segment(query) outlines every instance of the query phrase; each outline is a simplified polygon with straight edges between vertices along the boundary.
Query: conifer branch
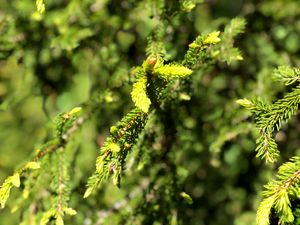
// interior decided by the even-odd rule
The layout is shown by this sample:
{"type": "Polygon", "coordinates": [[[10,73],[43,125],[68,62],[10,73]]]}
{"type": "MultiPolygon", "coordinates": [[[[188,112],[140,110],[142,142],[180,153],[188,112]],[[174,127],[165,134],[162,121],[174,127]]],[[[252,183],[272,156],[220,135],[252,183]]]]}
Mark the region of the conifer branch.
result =
{"type": "MultiPolygon", "coordinates": [[[[255,118],[256,124],[260,131],[260,135],[257,140],[257,145],[256,150],[258,156],[265,158],[267,162],[275,162],[279,156],[279,151],[275,139],[275,133],[281,129],[283,122],[288,123],[291,117],[297,113],[300,102],[300,85],[299,84],[294,89],[283,97],[272,104],[267,104],[259,100],[255,100],[241,99],[236,102],[252,112],[255,118]]],[[[269,225],[273,209],[279,220],[279,224],[290,224],[294,222],[294,217],[291,204],[291,199],[298,198],[299,194],[300,164],[300,157],[292,157],[291,161],[281,165],[275,180],[271,181],[265,186],[265,190],[263,193],[263,199],[258,208],[257,213],[256,221],[258,225],[269,225]]],[[[285,66],[281,66],[274,70],[273,77],[274,79],[283,83],[287,86],[299,81],[299,69],[285,66]]]]}
{"type": "MultiPolygon", "coordinates": [[[[265,104],[261,101],[254,100],[252,101],[245,99],[236,101],[241,105],[250,110],[255,117],[256,124],[260,131],[260,135],[257,141],[257,146],[256,151],[258,152],[257,155],[265,158],[267,162],[275,162],[279,156],[278,148],[274,138],[275,136],[275,132],[280,130],[284,121],[287,124],[291,117],[297,113],[300,102],[300,84],[289,93],[282,98],[278,100],[274,103],[270,105],[265,104]]],[[[274,73],[274,77],[278,80],[280,80],[286,84],[294,83],[297,79],[297,69],[292,70],[286,67],[279,67],[274,73]]]]}
{"type": "MultiPolygon", "coordinates": [[[[40,148],[42,149],[38,149],[35,157],[31,161],[27,163],[19,169],[15,171],[13,175],[7,178],[4,182],[0,187],[0,207],[3,208],[9,196],[11,188],[15,186],[15,187],[19,187],[20,177],[23,176],[25,172],[29,169],[33,170],[40,169],[40,160],[46,156],[58,150],[60,146],[65,145],[74,132],[81,126],[84,121],[84,117],[79,117],[79,113],[82,109],[77,107],[67,113],[61,114],[56,121],[58,125],[57,132],[58,136],[49,141],[40,148]]],[[[26,193],[27,196],[30,193],[26,193]]]]}
{"type": "Polygon", "coordinates": [[[36,6],[37,10],[40,14],[44,13],[45,9],[45,7],[44,0],[36,0],[36,6]]]}
{"type": "Polygon", "coordinates": [[[166,58],[167,52],[166,54],[165,44],[163,43],[163,39],[165,35],[165,32],[166,28],[163,22],[160,22],[152,32],[148,39],[148,42],[146,50],[146,55],[149,57],[153,57],[157,59],[162,60],[166,58]]]}
{"type": "Polygon", "coordinates": [[[220,59],[228,63],[229,64],[233,61],[239,60],[243,60],[243,58],[238,48],[234,47],[234,43],[233,41],[236,36],[244,32],[246,25],[246,20],[242,18],[235,18],[231,20],[229,24],[225,26],[224,32],[221,37],[222,41],[219,49],[220,59]]]}
{"type": "Polygon", "coordinates": [[[143,74],[142,74],[138,77],[136,82],[134,83],[133,88],[131,94],[132,99],[136,106],[142,110],[143,112],[147,113],[149,109],[151,102],[147,95],[147,77],[145,73],[143,74]]]}
{"type": "Polygon", "coordinates": [[[167,64],[154,69],[154,73],[155,73],[161,78],[167,80],[178,78],[184,78],[192,74],[193,71],[188,68],[181,65],[173,64],[167,64]]]}
{"type": "Polygon", "coordinates": [[[51,218],[55,218],[56,224],[60,225],[64,224],[63,219],[64,215],[67,214],[72,216],[76,214],[76,211],[68,206],[69,197],[71,193],[69,185],[69,176],[68,171],[69,163],[67,157],[65,157],[66,153],[66,149],[64,147],[60,147],[55,155],[52,155],[52,159],[51,157],[53,167],[52,168],[52,174],[53,178],[52,182],[53,190],[55,194],[52,199],[53,203],[52,204],[52,208],[44,213],[40,224],[47,224],[51,218]]]}
{"type": "Polygon", "coordinates": [[[218,31],[214,31],[206,35],[199,35],[194,42],[191,43],[183,61],[183,65],[193,69],[199,68],[203,63],[212,60],[216,60],[224,61],[229,64],[233,61],[239,60],[243,59],[239,50],[239,49],[234,47],[234,39],[238,34],[243,33],[245,28],[246,24],[245,20],[241,18],[233,18],[228,25],[226,25],[223,34],[218,31]]]}
{"type": "Polygon", "coordinates": [[[57,191],[57,203],[56,210],[58,214],[62,216],[63,212],[63,208],[66,203],[65,202],[63,198],[64,192],[67,188],[65,185],[66,181],[63,181],[68,179],[67,171],[66,170],[65,165],[63,165],[64,151],[63,147],[58,150],[57,158],[56,156],[57,166],[57,171],[54,171],[58,174],[56,174],[57,178],[57,188],[56,193],[57,191]]]}
{"type": "Polygon", "coordinates": [[[238,103],[252,111],[253,114],[255,115],[256,123],[260,131],[260,136],[257,140],[257,146],[256,151],[258,152],[257,156],[261,156],[261,157],[266,159],[267,162],[275,162],[279,156],[279,152],[274,138],[275,132],[280,130],[283,122],[288,122],[292,115],[296,113],[298,109],[298,105],[300,104],[300,86],[297,86],[293,91],[287,94],[284,98],[277,101],[271,105],[267,106],[263,106],[263,104],[255,104],[259,101],[240,100],[238,103]]]}
{"type": "Polygon", "coordinates": [[[113,181],[115,185],[120,186],[120,178],[124,165],[124,160],[126,156],[136,142],[139,135],[143,129],[146,123],[148,115],[137,108],[135,108],[124,117],[117,125],[110,128],[110,136],[107,138],[100,151],[101,153],[96,160],[96,170],[93,175],[89,178],[86,191],[84,195],[84,198],[88,197],[95,190],[100,187],[103,182],[108,179],[111,174],[113,177],[113,181]]]}
{"type": "MultiPolygon", "coordinates": [[[[96,168],[94,173],[89,179],[84,197],[88,196],[104,182],[111,177],[115,185],[120,186],[121,176],[124,169],[127,155],[136,143],[150,116],[156,113],[161,117],[167,117],[172,107],[167,111],[162,110],[168,103],[168,85],[177,79],[187,79],[200,64],[209,60],[222,58],[217,47],[222,41],[222,34],[218,30],[209,34],[200,36],[191,44],[183,62],[169,62],[164,41],[166,34],[166,21],[160,21],[163,16],[167,17],[167,6],[164,0],[154,1],[147,1],[153,8],[153,14],[159,23],[153,31],[151,36],[148,40],[148,46],[146,52],[148,57],[142,65],[136,69],[136,79],[131,93],[131,97],[136,107],[131,111],[115,126],[111,127],[109,136],[104,143],[96,160],[96,168]]],[[[83,117],[78,107],[69,112],[58,115],[55,121],[54,137],[43,145],[32,160],[6,180],[0,189],[0,205],[4,206],[12,187],[20,187],[20,178],[27,169],[42,169],[36,173],[32,173],[27,177],[23,195],[25,199],[34,191],[29,187],[37,187],[33,183],[35,179],[41,180],[47,168],[51,168],[50,174],[51,180],[50,192],[46,189],[41,189],[49,194],[46,198],[52,200],[52,204],[41,205],[45,211],[39,223],[45,225],[53,219],[57,225],[62,225],[64,214],[75,215],[76,211],[68,207],[70,192],[70,180],[68,172],[71,157],[67,155],[71,139],[87,118],[89,112],[83,117]]],[[[169,130],[166,124],[163,144],[165,149],[162,155],[163,159],[171,149],[175,135],[175,123],[169,130]]],[[[180,9],[184,11],[190,11],[203,0],[184,0],[174,3],[174,9],[180,9]]],[[[36,0],[37,11],[42,14],[45,10],[44,0],[36,0]]],[[[184,192],[175,198],[181,198],[192,204],[192,198],[184,192]]],[[[176,168],[174,164],[167,162],[169,168],[175,177],[176,168]]],[[[99,104],[92,104],[91,110],[98,108],[99,104]]],[[[55,20],[55,26],[59,27],[60,20],[55,20]]],[[[239,33],[238,27],[232,27],[237,30],[230,33],[239,33]]],[[[93,95],[87,103],[95,100],[93,95]]],[[[162,120],[161,123],[166,123],[171,120],[162,120]]],[[[234,34],[228,37],[231,42],[234,34]]],[[[64,34],[64,29],[58,31],[64,34]]],[[[40,220],[40,214],[35,217],[40,220]]],[[[66,37],[65,43],[70,40],[66,37]]],[[[175,87],[176,91],[181,87],[175,87]]],[[[237,56],[233,60],[238,60],[237,56]]],[[[174,176],[171,181],[175,181],[174,176]]]]}
{"type": "Polygon", "coordinates": [[[190,47],[182,64],[176,63],[164,64],[164,60],[160,55],[160,51],[155,51],[158,50],[151,45],[156,44],[150,40],[148,48],[148,57],[140,67],[136,67],[133,72],[136,76],[136,80],[133,85],[133,89],[131,93],[131,97],[136,107],[130,113],[125,116],[117,126],[112,126],[110,130],[110,135],[106,140],[100,150],[100,155],[96,161],[96,170],[93,175],[89,178],[84,198],[90,196],[92,192],[99,188],[105,180],[107,180],[112,174],[113,183],[120,187],[120,178],[124,165],[124,161],[127,154],[132,147],[136,142],[136,140],[146,124],[146,120],[149,114],[159,108],[158,97],[162,91],[166,88],[167,83],[174,79],[185,78],[191,75],[193,71],[190,69],[198,62],[201,57],[200,52],[205,53],[204,50],[213,45],[218,43],[222,40],[219,38],[220,32],[215,31],[207,35],[197,37],[193,43],[188,46],[190,47]],[[153,103],[153,107],[149,108],[151,103],[153,103]],[[159,82],[160,79],[166,82],[159,82]]]}
{"type": "Polygon", "coordinates": [[[206,52],[205,52],[209,47],[214,45],[220,42],[222,40],[219,38],[220,32],[216,31],[213,32],[207,35],[199,35],[190,45],[189,43],[189,48],[186,54],[182,63],[184,65],[192,69],[197,67],[197,66],[206,56],[206,52]]]}
{"type": "Polygon", "coordinates": [[[278,68],[274,70],[273,76],[274,80],[284,83],[286,85],[290,85],[296,82],[299,82],[300,80],[300,69],[298,68],[293,68],[286,66],[279,66],[278,68]]]}
{"type": "Polygon", "coordinates": [[[286,224],[294,222],[294,217],[292,213],[291,205],[289,196],[298,196],[299,192],[300,166],[300,157],[293,157],[290,162],[285,163],[280,167],[275,181],[271,181],[265,188],[266,189],[263,193],[264,200],[261,203],[258,209],[257,214],[257,225],[270,225],[269,218],[271,214],[271,209],[274,208],[276,213],[279,217],[279,224],[286,224]]]}

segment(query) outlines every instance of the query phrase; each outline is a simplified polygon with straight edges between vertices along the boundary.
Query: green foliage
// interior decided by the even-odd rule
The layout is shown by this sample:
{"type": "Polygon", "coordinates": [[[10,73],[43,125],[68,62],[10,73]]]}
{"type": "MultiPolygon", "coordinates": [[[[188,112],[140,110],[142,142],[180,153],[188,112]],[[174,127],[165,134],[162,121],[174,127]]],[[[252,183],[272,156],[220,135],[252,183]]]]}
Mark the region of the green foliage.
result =
{"type": "MultiPolygon", "coordinates": [[[[164,65],[163,66],[163,62],[159,62],[160,58],[149,57],[143,64],[143,66],[135,69],[135,73],[137,74],[136,82],[133,85],[133,89],[131,93],[132,99],[136,106],[144,112],[148,113],[151,102],[150,98],[148,96],[147,91],[147,87],[149,84],[148,79],[151,79],[151,77],[156,76],[163,79],[167,81],[177,78],[183,78],[191,74],[193,71],[181,65],[172,64],[164,65]]],[[[154,43],[150,43],[151,46],[154,43]]]]}
{"type": "Polygon", "coordinates": [[[189,224],[210,225],[299,224],[300,216],[298,167],[299,169],[299,119],[296,115],[299,107],[299,48],[299,3],[295,0],[244,1],[162,0],[122,0],[118,1],[98,0],[43,1],[22,0],[0,1],[0,178],[3,182],[0,188],[0,224],[45,225],[58,224],[189,224]],[[255,141],[257,138],[257,156],[278,164],[264,166],[261,160],[254,157],[255,141]],[[262,200],[258,207],[262,185],[268,180],[262,200]],[[277,166],[279,170],[277,177],[270,179],[277,166]],[[280,166],[281,162],[286,160],[295,154],[291,161],[280,166]],[[236,102],[244,106],[244,111],[236,102]],[[254,120],[252,124],[250,111],[254,120]]]}
{"type": "Polygon", "coordinates": [[[202,35],[198,36],[194,42],[189,45],[189,49],[187,53],[183,62],[186,65],[191,68],[196,68],[203,64],[205,60],[217,58],[230,64],[232,61],[241,60],[243,59],[238,49],[233,46],[233,41],[234,37],[243,32],[245,28],[246,23],[244,19],[240,18],[236,18],[231,20],[229,24],[225,27],[224,31],[220,37],[220,32],[215,31],[210,33],[207,35],[202,35]],[[215,48],[210,49],[209,47],[217,44],[221,41],[220,45],[215,48]],[[209,52],[209,54],[206,53],[205,49],[209,49],[209,52]]]}
{"type": "Polygon", "coordinates": [[[238,60],[242,60],[243,58],[238,48],[234,48],[233,45],[233,38],[237,36],[239,34],[244,32],[246,24],[245,20],[241,18],[236,18],[231,20],[230,24],[228,24],[225,28],[224,33],[222,37],[222,42],[223,44],[220,50],[222,57],[222,59],[228,63],[230,63],[233,61],[238,60]]]}
{"type": "Polygon", "coordinates": [[[88,197],[92,192],[94,190],[97,188],[111,175],[113,176],[113,183],[118,186],[120,186],[120,181],[122,170],[124,169],[126,156],[136,142],[140,132],[141,132],[145,125],[147,117],[147,114],[143,112],[138,109],[133,109],[115,126],[111,127],[110,132],[111,132],[110,137],[107,138],[101,149],[101,155],[97,157],[96,164],[96,171],[89,179],[87,187],[88,187],[84,195],[84,198],[88,197]]]}
{"type": "Polygon", "coordinates": [[[297,68],[292,68],[285,66],[281,66],[277,69],[275,70],[273,75],[274,79],[285,84],[286,85],[290,85],[298,81],[299,81],[300,77],[300,70],[297,68]]]}
{"type": "MultiPolygon", "coordinates": [[[[252,101],[245,99],[241,99],[236,102],[250,110],[254,116],[256,124],[260,131],[260,135],[257,140],[257,156],[265,158],[267,162],[275,162],[279,156],[278,146],[275,139],[275,132],[280,130],[284,123],[288,123],[292,116],[296,114],[298,110],[300,102],[300,87],[299,85],[281,99],[269,105],[261,101],[256,100],[252,101]]],[[[299,197],[299,168],[300,158],[296,156],[291,159],[291,162],[284,163],[279,169],[276,180],[272,180],[265,187],[263,194],[264,198],[258,207],[256,223],[260,225],[269,225],[273,208],[278,218],[278,224],[288,224],[293,223],[295,219],[294,216],[290,198],[294,199],[299,197]]],[[[274,79],[283,83],[286,85],[290,85],[298,81],[299,69],[286,66],[281,66],[273,72],[274,79]]]]}
{"type": "MultiPolygon", "coordinates": [[[[164,84],[154,87],[155,83],[153,75],[168,81],[178,78],[184,78],[192,74],[192,70],[179,64],[170,64],[164,65],[160,58],[155,58],[151,56],[144,62],[142,66],[135,69],[137,76],[136,81],[133,85],[133,89],[131,95],[133,101],[137,107],[124,117],[116,127],[111,127],[111,136],[107,138],[101,149],[101,154],[96,161],[96,172],[90,177],[84,197],[87,197],[97,188],[111,175],[113,175],[113,183],[119,187],[121,174],[124,168],[124,161],[129,151],[136,142],[136,140],[143,129],[145,125],[147,116],[151,102],[151,97],[153,102],[159,102],[156,98],[156,93],[154,93],[148,97],[147,89],[148,85],[155,90],[161,90],[165,86],[164,84]]],[[[214,32],[206,36],[203,42],[205,45],[209,45],[218,43],[221,40],[218,38],[219,32],[214,32]]],[[[154,45],[151,41],[148,45],[154,45]]],[[[153,109],[158,106],[156,105],[153,109]]]]}
{"type": "Polygon", "coordinates": [[[164,65],[154,69],[154,74],[155,72],[158,76],[158,77],[168,80],[176,78],[183,78],[188,76],[192,74],[192,70],[189,69],[183,66],[174,64],[167,64],[169,65],[164,65]]]}
{"type": "Polygon", "coordinates": [[[147,95],[147,78],[146,74],[142,72],[142,73],[137,79],[137,80],[133,86],[133,91],[132,89],[131,96],[133,101],[137,107],[143,111],[143,112],[148,113],[151,102],[147,95]]]}
{"type": "MultiPolygon", "coordinates": [[[[257,146],[256,151],[258,152],[257,155],[265,158],[267,162],[274,162],[278,159],[279,153],[278,148],[274,138],[275,136],[275,132],[280,130],[284,122],[287,123],[292,116],[297,112],[300,101],[300,86],[298,86],[291,91],[291,92],[287,94],[281,99],[270,105],[264,103],[259,101],[250,101],[246,99],[240,100],[237,102],[250,110],[251,110],[255,117],[256,123],[260,131],[260,136],[257,140],[257,146]]],[[[286,67],[279,67],[274,73],[274,78],[283,82],[287,85],[294,83],[297,77],[297,73],[290,68],[286,67]]]]}
{"type": "Polygon", "coordinates": [[[37,10],[41,15],[45,10],[45,5],[43,0],[36,0],[36,4],[37,10]]]}
{"type": "MultiPolygon", "coordinates": [[[[67,142],[70,138],[74,131],[78,129],[83,120],[80,117],[81,107],[76,107],[69,112],[61,114],[56,118],[55,123],[54,135],[53,139],[49,141],[38,151],[32,161],[27,163],[13,174],[12,176],[8,177],[0,188],[0,197],[1,207],[4,207],[10,193],[10,191],[13,186],[20,187],[20,177],[21,175],[27,178],[29,182],[26,183],[29,185],[35,185],[30,182],[31,179],[37,179],[36,174],[31,174],[27,177],[25,172],[29,169],[34,170],[39,169],[44,170],[50,169],[41,166],[41,165],[38,161],[47,160],[52,165],[51,169],[52,181],[51,179],[52,196],[49,197],[51,202],[51,209],[45,212],[41,220],[41,224],[47,224],[49,220],[53,217],[56,219],[56,224],[63,224],[63,217],[65,213],[74,215],[75,211],[68,207],[69,197],[71,193],[69,187],[68,188],[69,177],[68,173],[70,156],[67,157],[65,152],[67,151],[66,146],[67,142]],[[52,157],[44,157],[53,152],[57,153],[50,156],[52,157]]],[[[33,190],[25,185],[24,191],[23,193],[24,199],[28,199],[33,190]]],[[[42,171],[37,176],[45,176],[42,171]]]]}
{"type": "Polygon", "coordinates": [[[0,189],[0,198],[1,208],[3,208],[4,207],[7,200],[9,196],[11,189],[13,186],[18,187],[20,186],[20,177],[19,173],[15,173],[15,174],[7,178],[2,185],[0,189]]]}
{"type": "Polygon", "coordinates": [[[186,54],[184,59],[183,64],[188,66],[190,68],[196,67],[198,63],[203,63],[202,60],[205,60],[206,54],[204,54],[206,49],[212,45],[216,44],[221,41],[219,37],[218,37],[220,33],[215,31],[210,34],[206,35],[201,35],[196,38],[194,42],[193,42],[189,45],[189,49],[186,54]]]}
{"type": "Polygon", "coordinates": [[[274,208],[279,217],[279,224],[288,224],[294,222],[294,217],[292,211],[290,198],[297,198],[299,195],[299,182],[300,174],[299,169],[300,157],[293,157],[290,162],[285,163],[280,167],[277,175],[277,179],[270,182],[266,185],[265,190],[263,193],[264,198],[260,205],[258,209],[257,216],[257,224],[261,224],[266,225],[270,224],[269,220],[271,213],[271,209],[274,208]]]}

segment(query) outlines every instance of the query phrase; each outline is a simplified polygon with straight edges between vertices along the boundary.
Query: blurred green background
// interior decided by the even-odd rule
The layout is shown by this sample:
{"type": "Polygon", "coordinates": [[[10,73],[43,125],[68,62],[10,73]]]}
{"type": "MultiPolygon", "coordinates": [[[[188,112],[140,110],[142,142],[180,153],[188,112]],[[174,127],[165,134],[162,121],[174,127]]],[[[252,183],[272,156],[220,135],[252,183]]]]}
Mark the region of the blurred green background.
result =
{"type": "MultiPolygon", "coordinates": [[[[137,150],[133,153],[135,161],[126,173],[123,187],[119,190],[109,184],[94,198],[83,201],[82,196],[87,177],[94,171],[93,165],[101,144],[111,126],[133,107],[130,96],[132,76],[129,70],[144,61],[147,38],[158,22],[156,7],[163,1],[145,0],[115,0],[45,0],[46,12],[41,15],[37,13],[34,0],[0,0],[0,182],[20,165],[30,159],[35,151],[51,134],[51,122],[57,114],[69,110],[105,90],[109,90],[107,96],[112,102],[108,104],[99,104],[96,114],[84,127],[77,138],[80,151],[74,171],[74,186],[71,204],[78,211],[78,215],[68,220],[65,224],[165,224],[163,217],[168,215],[184,224],[207,225],[233,225],[255,224],[255,212],[263,186],[274,173],[276,167],[296,153],[299,146],[298,133],[300,129],[299,116],[281,131],[277,138],[282,155],[281,161],[276,166],[266,166],[263,161],[255,157],[255,140],[257,132],[250,122],[249,115],[234,102],[243,97],[253,98],[258,96],[270,102],[285,92],[284,87],[272,81],[271,74],[275,67],[281,64],[299,66],[300,32],[300,2],[296,0],[234,0],[207,0],[199,4],[190,12],[177,13],[167,24],[165,42],[169,60],[181,60],[189,44],[198,34],[221,29],[230,19],[238,16],[247,19],[246,31],[236,39],[236,45],[241,50],[244,60],[227,66],[223,62],[198,71],[190,80],[190,89],[188,93],[190,100],[178,104],[172,116],[177,132],[175,142],[168,157],[175,164],[178,177],[178,188],[189,194],[193,200],[192,204],[177,205],[169,191],[169,174],[152,178],[162,165],[158,159],[162,147],[159,143],[160,127],[152,124],[138,146],[146,152],[143,156],[137,156],[137,150]],[[128,199],[128,206],[112,212],[108,209],[121,199],[128,199]],[[145,190],[145,183],[156,187],[145,190]],[[146,201],[151,195],[155,200],[146,201]],[[127,195],[138,192],[131,198],[127,195]]],[[[22,215],[20,211],[9,213],[19,191],[15,191],[6,208],[0,211],[0,224],[18,224],[22,215]]],[[[178,7],[178,1],[165,0],[165,15],[171,15],[178,7]]]]}

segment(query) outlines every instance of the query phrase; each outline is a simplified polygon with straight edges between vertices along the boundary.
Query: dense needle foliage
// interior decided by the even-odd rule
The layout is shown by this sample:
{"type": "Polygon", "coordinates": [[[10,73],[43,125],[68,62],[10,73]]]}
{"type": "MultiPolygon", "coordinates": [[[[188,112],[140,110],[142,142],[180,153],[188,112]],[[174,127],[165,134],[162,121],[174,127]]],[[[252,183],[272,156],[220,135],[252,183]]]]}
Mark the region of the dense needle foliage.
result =
{"type": "Polygon", "coordinates": [[[252,225],[300,224],[300,192],[299,119],[297,115],[300,102],[300,38],[300,2],[296,0],[222,0],[218,1],[206,0],[68,0],[0,0],[0,208],[0,224],[44,225],[81,224],[142,224],[252,225]]]}

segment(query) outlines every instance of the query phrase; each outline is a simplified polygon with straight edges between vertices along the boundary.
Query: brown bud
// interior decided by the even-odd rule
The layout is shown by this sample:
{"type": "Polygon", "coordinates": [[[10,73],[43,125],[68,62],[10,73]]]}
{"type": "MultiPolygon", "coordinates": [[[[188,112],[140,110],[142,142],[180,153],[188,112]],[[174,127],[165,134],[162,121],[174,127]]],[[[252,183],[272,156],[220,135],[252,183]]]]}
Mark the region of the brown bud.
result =
{"type": "Polygon", "coordinates": [[[157,60],[157,58],[152,56],[151,56],[149,57],[148,57],[147,61],[148,65],[154,66],[156,64],[157,60]]]}
{"type": "Polygon", "coordinates": [[[109,174],[115,174],[116,170],[116,165],[112,163],[110,164],[109,164],[108,168],[109,174]]]}

